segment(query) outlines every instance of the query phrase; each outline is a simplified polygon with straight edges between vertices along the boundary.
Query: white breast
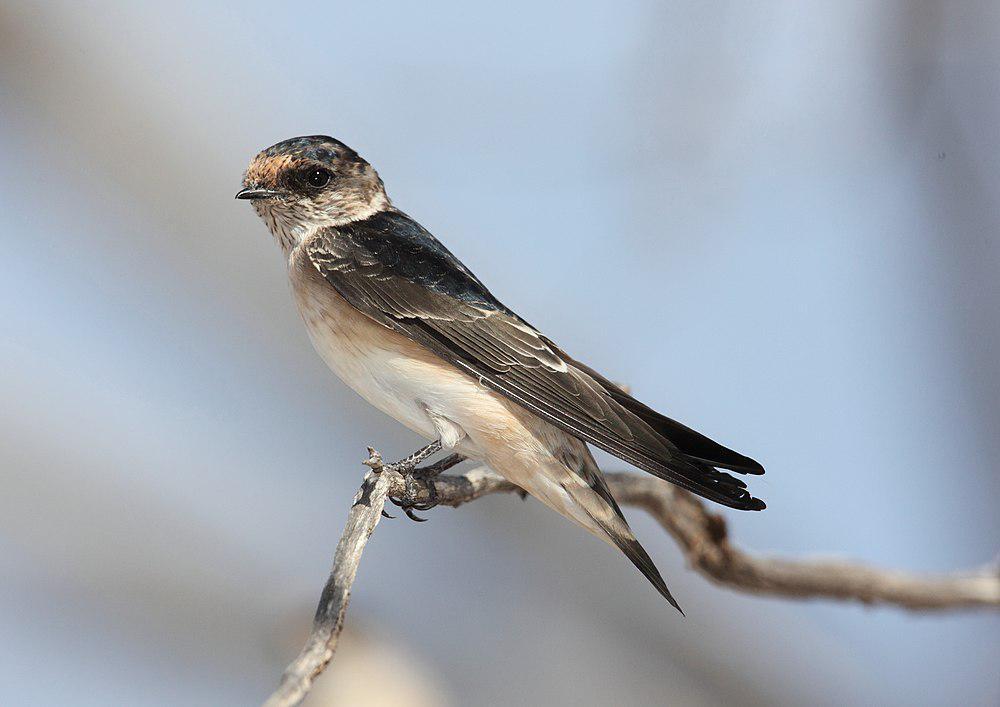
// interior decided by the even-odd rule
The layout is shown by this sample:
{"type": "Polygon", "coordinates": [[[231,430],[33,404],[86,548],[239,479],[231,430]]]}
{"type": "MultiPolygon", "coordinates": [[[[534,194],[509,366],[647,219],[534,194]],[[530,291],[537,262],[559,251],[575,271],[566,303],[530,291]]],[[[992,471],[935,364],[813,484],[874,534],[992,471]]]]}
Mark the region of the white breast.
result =
{"type": "Polygon", "coordinates": [[[409,339],[373,321],[348,304],[315,270],[311,264],[293,256],[290,262],[290,275],[297,304],[314,347],[329,368],[350,387],[371,404],[428,439],[441,439],[444,446],[458,448],[464,455],[481,458],[476,446],[467,436],[463,420],[482,412],[484,407],[497,407],[493,394],[471,378],[409,339]]]}

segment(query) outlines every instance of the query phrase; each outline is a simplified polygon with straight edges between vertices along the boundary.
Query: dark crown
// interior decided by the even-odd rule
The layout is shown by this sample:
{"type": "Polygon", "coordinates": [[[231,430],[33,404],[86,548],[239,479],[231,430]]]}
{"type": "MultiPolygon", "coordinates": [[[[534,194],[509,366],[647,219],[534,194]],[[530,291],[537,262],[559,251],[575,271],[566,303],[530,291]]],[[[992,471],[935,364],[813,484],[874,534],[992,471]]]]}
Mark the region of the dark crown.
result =
{"type": "Polygon", "coordinates": [[[332,165],[341,162],[365,162],[355,151],[338,140],[328,136],[320,135],[290,138],[275,144],[260,153],[260,157],[269,158],[282,156],[315,161],[332,165]]]}

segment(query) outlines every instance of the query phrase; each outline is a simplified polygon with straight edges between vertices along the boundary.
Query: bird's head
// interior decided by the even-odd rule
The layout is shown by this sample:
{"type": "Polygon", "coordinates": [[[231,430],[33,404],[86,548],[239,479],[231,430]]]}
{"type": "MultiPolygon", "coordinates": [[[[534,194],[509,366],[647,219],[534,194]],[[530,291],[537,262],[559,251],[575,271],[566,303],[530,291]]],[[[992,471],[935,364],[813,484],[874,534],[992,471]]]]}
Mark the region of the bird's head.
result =
{"type": "Polygon", "coordinates": [[[242,188],[235,198],[251,200],[255,209],[285,250],[289,251],[318,228],[339,225],[366,218],[390,205],[382,182],[374,168],[353,150],[336,139],[325,136],[307,136],[285,140],[262,151],[252,160],[244,176],[242,188]]]}

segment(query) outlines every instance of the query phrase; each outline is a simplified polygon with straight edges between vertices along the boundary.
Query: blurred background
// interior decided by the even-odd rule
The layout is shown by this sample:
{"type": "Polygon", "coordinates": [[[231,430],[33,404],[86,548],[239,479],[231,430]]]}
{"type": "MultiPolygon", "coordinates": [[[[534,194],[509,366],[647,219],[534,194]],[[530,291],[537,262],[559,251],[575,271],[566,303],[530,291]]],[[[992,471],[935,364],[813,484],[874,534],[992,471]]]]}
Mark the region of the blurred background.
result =
{"type": "MultiPolygon", "coordinates": [[[[949,571],[989,563],[1000,548],[1000,229],[1000,5],[994,2],[777,2],[461,3],[19,3],[0,4],[0,317],[0,702],[7,704],[247,705],[265,697],[304,637],[370,443],[392,459],[413,450],[420,440],[347,391],[313,353],[292,303],[279,251],[249,206],[232,198],[255,151],[292,135],[327,133],[341,138],[377,166],[394,201],[435,233],[508,304],[568,349],[661,410],[764,462],[769,474],[753,484],[770,508],[760,515],[725,511],[739,544],[762,553],[840,555],[912,571],[949,571]]],[[[688,570],[673,542],[635,510],[632,523],[689,616],[682,620],[618,554],[534,502],[500,497],[429,513],[431,522],[383,521],[365,555],[348,618],[351,633],[312,705],[997,704],[1000,700],[1000,617],[993,613],[920,614],[745,596],[716,588],[688,570]]]]}

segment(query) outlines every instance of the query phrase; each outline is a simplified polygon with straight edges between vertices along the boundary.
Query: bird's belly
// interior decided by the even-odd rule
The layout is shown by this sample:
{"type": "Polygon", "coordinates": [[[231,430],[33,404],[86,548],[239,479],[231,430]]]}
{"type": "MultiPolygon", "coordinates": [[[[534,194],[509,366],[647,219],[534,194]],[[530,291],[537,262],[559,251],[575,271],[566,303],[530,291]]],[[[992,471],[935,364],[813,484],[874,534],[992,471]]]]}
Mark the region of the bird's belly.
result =
{"type": "MultiPolygon", "coordinates": [[[[296,300],[314,348],[330,369],[346,384],[372,405],[428,439],[441,437],[440,428],[435,426],[434,417],[444,418],[465,429],[465,424],[475,424],[478,410],[494,396],[471,378],[409,339],[376,323],[352,307],[336,294],[328,291],[296,287],[296,300]]],[[[474,440],[466,435],[454,448],[473,459],[483,457],[474,440]]]]}
{"type": "Polygon", "coordinates": [[[434,429],[430,419],[420,404],[414,382],[406,379],[401,370],[405,354],[375,339],[376,332],[354,327],[343,327],[341,322],[332,321],[328,314],[310,318],[303,313],[313,346],[327,365],[340,379],[368,402],[423,436],[433,436],[434,429]]]}

